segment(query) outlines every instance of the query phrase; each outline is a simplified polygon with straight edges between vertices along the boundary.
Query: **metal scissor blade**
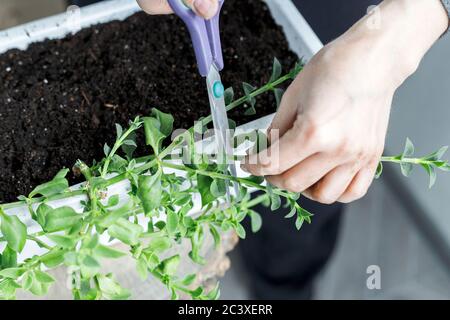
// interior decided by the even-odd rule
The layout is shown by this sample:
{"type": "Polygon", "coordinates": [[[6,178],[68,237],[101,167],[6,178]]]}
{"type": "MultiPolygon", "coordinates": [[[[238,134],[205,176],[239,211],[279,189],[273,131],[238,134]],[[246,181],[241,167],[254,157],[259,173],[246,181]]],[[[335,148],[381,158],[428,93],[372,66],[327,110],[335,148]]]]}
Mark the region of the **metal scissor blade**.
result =
{"type": "MultiPolygon", "coordinates": [[[[215,66],[213,66],[210,71],[206,80],[207,82],[208,93],[211,109],[211,114],[213,119],[216,141],[218,148],[218,164],[224,164],[225,171],[229,170],[233,177],[237,176],[236,166],[234,160],[231,134],[230,134],[228,118],[223,94],[216,96],[215,90],[215,86],[219,85],[223,88],[220,75],[215,66]]],[[[236,181],[232,181],[236,198],[239,196],[239,187],[236,181]]],[[[227,183],[227,198],[229,202],[231,201],[230,192],[227,183]]]]}

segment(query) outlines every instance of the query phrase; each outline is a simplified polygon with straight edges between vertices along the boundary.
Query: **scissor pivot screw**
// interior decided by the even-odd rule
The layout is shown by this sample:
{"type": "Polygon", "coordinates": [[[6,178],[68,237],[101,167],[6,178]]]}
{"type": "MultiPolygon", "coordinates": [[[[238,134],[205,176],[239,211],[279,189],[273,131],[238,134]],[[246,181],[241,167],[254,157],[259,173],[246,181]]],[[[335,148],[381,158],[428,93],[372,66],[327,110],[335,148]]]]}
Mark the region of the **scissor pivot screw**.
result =
{"type": "Polygon", "coordinates": [[[223,97],[224,93],[224,88],[223,84],[219,81],[216,81],[213,85],[213,92],[216,99],[223,97]]]}

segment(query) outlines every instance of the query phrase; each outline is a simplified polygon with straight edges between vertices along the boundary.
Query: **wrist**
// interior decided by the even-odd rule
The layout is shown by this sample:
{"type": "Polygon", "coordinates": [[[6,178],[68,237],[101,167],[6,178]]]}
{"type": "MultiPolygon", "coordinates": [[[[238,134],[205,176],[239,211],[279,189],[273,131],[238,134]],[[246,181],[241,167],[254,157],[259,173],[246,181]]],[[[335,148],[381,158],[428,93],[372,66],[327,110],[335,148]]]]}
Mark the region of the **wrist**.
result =
{"type": "Polygon", "coordinates": [[[335,42],[338,47],[341,42],[345,46],[350,47],[364,56],[367,64],[371,64],[376,68],[387,71],[385,76],[390,77],[397,87],[416,70],[420,62],[425,54],[447,29],[449,21],[447,13],[440,0],[385,0],[383,3],[362,19],[335,42]]]}

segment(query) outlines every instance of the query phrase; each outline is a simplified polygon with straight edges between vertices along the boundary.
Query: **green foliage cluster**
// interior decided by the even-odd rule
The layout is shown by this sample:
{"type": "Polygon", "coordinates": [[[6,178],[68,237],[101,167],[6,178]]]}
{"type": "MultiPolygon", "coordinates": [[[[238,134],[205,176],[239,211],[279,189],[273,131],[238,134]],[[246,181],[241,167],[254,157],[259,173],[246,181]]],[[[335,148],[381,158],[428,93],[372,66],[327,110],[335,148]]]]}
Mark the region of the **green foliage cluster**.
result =
{"type": "MultiPolygon", "coordinates": [[[[287,192],[264,183],[264,178],[250,176],[246,178],[234,177],[224,171],[221,165],[216,164],[197,152],[194,141],[196,132],[211,123],[211,117],[206,117],[197,125],[177,137],[165,148],[163,142],[172,135],[174,118],[154,108],[150,116],[134,119],[126,129],[116,124],[117,137],[113,146],[104,145],[105,159],[90,166],[80,161],[73,168],[87,180],[79,191],[70,189],[66,177],[68,169],[61,170],[52,180],[37,187],[27,196],[21,196],[18,203],[0,205],[0,243],[4,248],[0,255],[0,299],[15,299],[18,288],[38,295],[45,295],[55,280],[48,271],[65,265],[70,273],[70,286],[75,299],[125,299],[130,297],[130,292],[119,284],[113,275],[102,272],[102,259],[118,259],[128,255],[135,260],[137,273],[144,281],[150,277],[156,278],[164,284],[174,300],[184,293],[194,299],[217,299],[220,295],[218,286],[208,293],[200,286],[195,286],[196,278],[195,274],[180,276],[180,254],[170,255],[168,251],[184,240],[191,243],[190,259],[199,264],[205,263],[202,251],[207,233],[211,234],[216,246],[220,246],[221,234],[233,230],[243,240],[247,235],[242,223],[247,216],[251,221],[252,232],[256,232],[261,228],[262,218],[253,208],[260,203],[276,210],[284,204],[290,211],[286,218],[294,218],[296,228],[300,229],[305,222],[310,223],[312,215],[298,204],[300,195],[287,192]],[[26,225],[16,216],[8,215],[7,211],[18,206],[27,206],[31,218],[40,228],[39,232],[29,233],[26,225]],[[51,201],[70,198],[76,196],[84,196],[81,213],[68,206],[53,207],[51,201]],[[136,148],[136,132],[143,129],[149,156],[136,158],[132,155],[136,148]],[[17,258],[27,242],[34,242],[46,252],[21,261],[17,258]],[[110,194],[110,187],[128,180],[130,187],[128,195],[110,194]],[[227,204],[226,191],[232,181],[238,183],[240,192],[227,204]],[[193,215],[194,205],[193,196],[200,194],[202,210],[193,215]],[[182,162],[171,161],[171,154],[176,150],[182,150],[182,162]],[[112,241],[127,246],[127,252],[116,249],[109,245],[112,241]],[[261,195],[251,198],[250,191],[259,190],[261,195]]],[[[227,110],[244,105],[246,115],[255,112],[256,97],[266,92],[272,92],[279,104],[283,92],[278,86],[294,78],[301,70],[301,63],[283,77],[280,63],[275,59],[272,76],[267,84],[258,89],[248,84],[243,85],[245,96],[234,101],[233,89],[226,90],[227,110]]],[[[412,145],[409,141],[402,156],[383,158],[383,161],[399,163],[404,173],[410,173],[410,164],[420,164],[429,172],[433,183],[435,179],[435,168],[449,170],[449,164],[442,160],[444,149],[427,157],[417,159],[409,158],[413,154],[412,145]]]]}

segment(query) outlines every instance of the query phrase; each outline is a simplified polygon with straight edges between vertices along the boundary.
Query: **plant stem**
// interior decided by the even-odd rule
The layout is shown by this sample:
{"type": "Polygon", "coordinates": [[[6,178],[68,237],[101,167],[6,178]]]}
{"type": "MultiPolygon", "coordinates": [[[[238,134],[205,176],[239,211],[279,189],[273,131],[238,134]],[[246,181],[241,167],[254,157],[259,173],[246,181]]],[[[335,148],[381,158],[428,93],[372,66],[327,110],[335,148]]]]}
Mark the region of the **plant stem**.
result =
{"type": "MultiPolygon", "coordinates": [[[[276,87],[289,80],[290,80],[294,79],[291,73],[289,73],[278,79],[273,82],[270,82],[258,89],[249,94],[249,96],[245,96],[238,99],[226,106],[227,111],[230,111],[247,102],[249,99],[254,98],[262,94],[275,89],[276,87]]],[[[208,124],[212,121],[212,116],[210,115],[206,117],[202,120],[203,127],[204,126],[208,124]]]]}
{"type": "MultiPolygon", "coordinates": [[[[216,172],[212,172],[201,170],[189,168],[181,165],[178,165],[166,162],[162,162],[161,165],[164,167],[182,171],[199,174],[201,175],[208,176],[214,179],[228,180],[237,182],[243,185],[257,189],[261,191],[267,192],[267,188],[257,183],[251,181],[247,179],[232,176],[216,172]]],[[[291,195],[278,189],[273,189],[273,193],[281,196],[287,198],[291,198],[291,195]]]]}
{"type": "Polygon", "coordinates": [[[27,235],[27,239],[28,239],[35,242],[39,246],[48,250],[52,250],[54,248],[48,245],[44,242],[36,237],[31,235],[27,235]]]}
{"type": "Polygon", "coordinates": [[[432,165],[436,162],[434,161],[426,160],[418,158],[404,158],[402,159],[398,157],[382,157],[381,160],[381,162],[386,162],[399,164],[406,163],[414,164],[419,165],[425,164],[430,165],[432,165]]]}
{"type": "Polygon", "coordinates": [[[245,204],[246,209],[247,208],[251,208],[256,206],[268,200],[270,200],[270,196],[266,193],[266,194],[261,195],[251,200],[245,204]]]}
{"type": "Polygon", "coordinates": [[[138,129],[139,129],[140,125],[136,125],[136,123],[133,123],[129,129],[118,139],[117,140],[114,145],[112,149],[109,153],[102,168],[101,177],[105,177],[108,171],[109,165],[112,158],[118,150],[123,144],[130,134],[138,129]]]}

